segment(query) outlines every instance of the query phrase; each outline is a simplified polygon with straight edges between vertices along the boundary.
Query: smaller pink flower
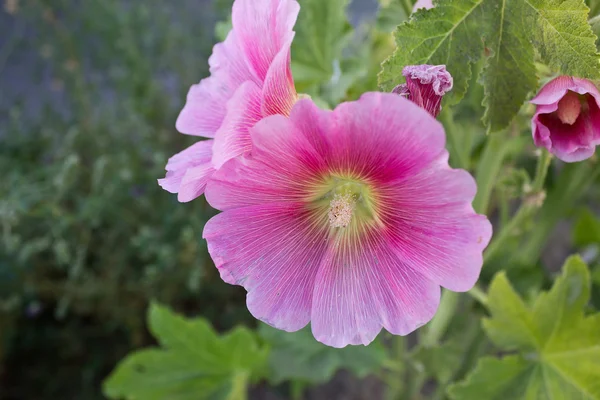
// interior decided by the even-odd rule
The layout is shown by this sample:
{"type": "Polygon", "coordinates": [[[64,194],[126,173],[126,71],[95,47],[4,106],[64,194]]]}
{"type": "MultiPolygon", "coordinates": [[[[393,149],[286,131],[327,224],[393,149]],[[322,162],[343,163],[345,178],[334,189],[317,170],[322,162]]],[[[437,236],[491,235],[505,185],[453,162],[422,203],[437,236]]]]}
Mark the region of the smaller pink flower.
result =
{"type": "Polygon", "coordinates": [[[215,45],[209,61],[211,75],[190,88],[186,103],[177,120],[176,127],[181,133],[214,139],[200,142],[170,158],[166,167],[166,177],[158,181],[163,188],[172,193],[178,193],[178,201],[187,202],[203,194],[207,183],[215,172],[226,162],[249,151],[252,146],[248,129],[264,117],[277,114],[288,115],[297,98],[291,71],[290,58],[290,49],[294,34],[293,28],[299,11],[299,4],[294,0],[236,0],[232,7],[232,29],[224,42],[215,45]]]}
{"type": "Polygon", "coordinates": [[[419,9],[423,8],[426,9],[430,9],[434,7],[433,2],[432,0],[418,0],[414,5],[412,12],[414,13],[415,12],[419,9]]]}
{"type": "Polygon", "coordinates": [[[574,162],[581,161],[590,157],[594,154],[595,148],[600,142],[600,93],[593,83],[585,79],[567,76],[559,76],[545,85],[531,102],[537,106],[536,111],[532,119],[532,132],[535,145],[539,147],[544,147],[560,159],[566,162],[574,162]]]}
{"type": "Polygon", "coordinates": [[[403,70],[403,74],[406,79],[406,83],[397,86],[392,92],[400,95],[410,100],[426,110],[435,117],[438,115],[441,109],[441,102],[444,95],[453,88],[453,78],[443,65],[434,66],[424,64],[422,65],[406,66],[403,70]]]}

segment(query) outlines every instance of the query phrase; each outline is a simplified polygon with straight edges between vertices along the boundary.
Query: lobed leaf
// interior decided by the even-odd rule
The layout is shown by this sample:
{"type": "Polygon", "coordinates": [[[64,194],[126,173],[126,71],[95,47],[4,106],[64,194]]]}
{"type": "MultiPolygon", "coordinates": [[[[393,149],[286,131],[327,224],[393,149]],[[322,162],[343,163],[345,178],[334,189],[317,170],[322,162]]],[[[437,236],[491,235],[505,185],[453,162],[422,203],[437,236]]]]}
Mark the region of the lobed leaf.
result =
{"type": "Polygon", "coordinates": [[[241,400],[246,398],[247,385],[251,379],[262,376],[268,353],[264,348],[260,347],[254,334],[245,328],[238,327],[224,336],[219,336],[204,319],[186,319],[173,313],[165,307],[153,303],[150,308],[148,320],[149,328],[160,344],[160,348],[145,349],[131,354],[121,362],[104,383],[104,394],[111,399],[176,400],[241,400]]]}
{"type": "Polygon", "coordinates": [[[558,278],[550,291],[539,295],[531,308],[527,306],[511,287],[503,273],[499,274],[493,281],[489,292],[490,318],[484,321],[484,328],[492,341],[501,349],[507,351],[517,351],[517,354],[498,359],[490,357],[482,358],[467,380],[450,388],[450,395],[454,398],[464,400],[487,398],[485,399],[600,399],[600,313],[589,316],[584,315],[584,309],[590,298],[590,279],[587,267],[579,257],[571,257],[566,261],[563,274],[558,278]]]}

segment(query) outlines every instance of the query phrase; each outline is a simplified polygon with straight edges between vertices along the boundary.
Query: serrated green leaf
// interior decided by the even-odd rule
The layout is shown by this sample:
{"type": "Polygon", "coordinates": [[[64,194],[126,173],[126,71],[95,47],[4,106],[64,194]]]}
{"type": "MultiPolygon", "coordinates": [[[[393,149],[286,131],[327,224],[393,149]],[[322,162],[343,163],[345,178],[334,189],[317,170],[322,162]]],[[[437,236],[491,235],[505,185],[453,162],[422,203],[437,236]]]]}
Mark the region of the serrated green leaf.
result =
{"type": "Polygon", "coordinates": [[[502,350],[519,352],[517,354],[499,359],[484,357],[467,380],[452,387],[449,392],[453,398],[464,400],[495,399],[525,399],[529,400],[576,399],[600,399],[600,314],[585,317],[584,309],[590,298],[590,276],[586,265],[578,256],[567,259],[562,275],[555,282],[551,290],[539,295],[532,307],[528,307],[510,286],[504,274],[499,274],[492,283],[488,296],[491,318],[484,320],[484,327],[490,339],[502,350]]]}
{"type": "Polygon", "coordinates": [[[583,0],[440,0],[434,9],[419,11],[407,22],[399,26],[395,33],[398,48],[391,57],[383,63],[383,68],[379,76],[380,86],[387,91],[403,81],[401,71],[404,66],[414,64],[445,64],[454,78],[454,87],[449,100],[454,104],[464,96],[471,73],[471,64],[485,55],[487,60],[479,81],[485,88],[484,105],[486,109],[483,120],[489,131],[497,131],[507,126],[525,101],[528,94],[537,88],[537,80],[534,56],[536,51],[549,66],[563,74],[592,78],[600,77],[600,65],[595,45],[596,37],[587,21],[588,9],[583,0]]]}
{"type": "Polygon", "coordinates": [[[533,44],[547,64],[564,74],[589,78],[600,78],[600,63],[595,45],[596,37],[588,23],[588,17],[589,9],[583,0],[524,0],[529,9],[527,14],[531,16],[534,29],[526,31],[533,35],[533,44]]]}
{"type": "Polygon", "coordinates": [[[422,9],[413,14],[410,20],[403,24],[398,26],[394,34],[396,40],[397,48],[393,55],[382,64],[383,68],[379,76],[379,83],[383,90],[390,91],[397,85],[403,82],[402,70],[406,65],[425,64],[445,64],[454,78],[454,89],[448,94],[452,99],[454,104],[464,96],[471,73],[471,63],[480,58],[483,51],[483,42],[481,38],[483,19],[482,4],[484,0],[440,0],[435,8],[427,10],[422,9]]]}
{"type": "Polygon", "coordinates": [[[379,342],[374,342],[367,346],[349,346],[345,348],[338,349],[323,345],[314,339],[309,327],[293,333],[284,332],[273,328],[265,324],[261,324],[259,331],[261,335],[271,346],[271,353],[269,359],[270,368],[269,379],[276,384],[290,379],[307,381],[313,383],[320,383],[328,381],[338,369],[344,368],[351,371],[360,377],[377,370],[382,364],[386,356],[385,351],[379,342]]]}
{"type": "Polygon", "coordinates": [[[292,66],[295,84],[299,92],[308,93],[311,85],[328,82],[334,74],[334,61],[340,59],[351,28],[346,16],[345,11],[349,0],[300,0],[301,11],[295,26],[296,33],[292,47],[292,66]]]}
{"type": "Polygon", "coordinates": [[[241,400],[246,398],[247,383],[263,374],[268,353],[265,349],[260,347],[254,334],[245,328],[237,328],[223,336],[219,336],[212,328],[208,322],[202,319],[187,319],[173,313],[165,307],[154,304],[150,306],[148,320],[149,328],[162,347],[142,350],[131,354],[121,362],[104,383],[104,392],[107,397],[114,399],[173,400],[200,400],[204,399],[227,400],[241,400]]]}
{"type": "Polygon", "coordinates": [[[534,56],[534,51],[528,31],[533,22],[527,17],[526,0],[501,0],[492,2],[488,1],[484,2],[484,14],[491,16],[487,29],[492,33],[495,32],[495,36],[490,34],[485,46],[491,54],[487,59],[480,80],[484,87],[484,97],[483,104],[486,110],[482,119],[489,131],[496,131],[505,127],[519,110],[529,93],[537,88],[536,68],[533,62],[534,56]]]}

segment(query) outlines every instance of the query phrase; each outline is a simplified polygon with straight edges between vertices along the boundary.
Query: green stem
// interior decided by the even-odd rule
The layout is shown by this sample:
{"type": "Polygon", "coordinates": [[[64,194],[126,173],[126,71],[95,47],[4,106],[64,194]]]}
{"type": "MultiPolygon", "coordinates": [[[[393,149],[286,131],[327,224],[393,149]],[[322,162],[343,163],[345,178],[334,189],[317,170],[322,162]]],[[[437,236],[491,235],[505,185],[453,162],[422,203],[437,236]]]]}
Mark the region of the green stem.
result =
{"type": "Polygon", "coordinates": [[[405,336],[396,335],[392,337],[391,359],[391,374],[386,374],[385,378],[388,388],[386,396],[389,400],[401,400],[405,391],[404,384],[408,379],[404,380],[406,371],[405,364],[405,358],[407,345],[405,336]]]}
{"type": "Polygon", "coordinates": [[[532,184],[530,198],[524,200],[515,214],[494,238],[484,253],[484,263],[492,260],[503,247],[510,238],[523,224],[539,207],[538,201],[535,197],[544,194],[542,193],[547,174],[552,158],[550,153],[543,149],[537,163],[535,175],[532,184]]]}
{"type": "Polygon", "coordinates": [[[486,307],[487,307],[488,303],[488,298],[486,293],[477,285],[475,285],[471,290],[467,292],[469,295],[482,305],[486,307]]]}
{"type": "Polygon", "coordinates": [[[524,138],[519,137],[513,138],[508,138],[504,134],[496,133],[488,137],[481,159],[477,168],[476,175],[478,190],[477,194],[473,202],[473,206],[476,212],[486,214],[488,209],[491,196],[497,177],[502,165],[504,158],[511,153],[520,150],[523,145],[524,138]]]}
{"type": "Polygon", "coordinates": [[[459,301],[460,295],[461,294],[444,289],[440,303],[440,305],[432,321],[429,323],[427,331],[423,338],[423,344],[426,346],[432,346],[438,343],[446,331],[448,325],[455,312],[459,301]]]}
{"type": "Polygon", "coordinates": [[[447,135],[449,147],[450,159],[454,167],[464,169],[468,169],[469,165],[469,155],[460,149],[466,146],[460,146],[460,141],[457,137],[457,130],[452,113],[450,109],[444,109],[441,113],[439,117],[440,122],[443,124],[447,135]]]}
{"type": "Polygon", "coordinates": [[[536,171],[533,183],[532,184],[532,192],[536,193],[542,190],[544,185],[547,174],[552,158],[550,153],[546,150],[542,148],[541,154],[536,167],[536,171]]]}
{"type": "Polygon", "coordinates": [[[530,265],[535,264],[538,260],[545,244],[549,236],[553,231],[556,225],[564,215],[564,210],[570,210],[584,193],[600,173],[600,163],[592,164],[592,162],[588,161],[574,164],[566,164],[563,169],[556,183],[548,195],[545,202],[540,211],[536,224],[536,229],[532,231],[523,245],[521,246],[518,257],[518,261],[523,265],[530,265]]]}
{"type": "Polygon", "coordinates": [[[531,215],[532,211],[538,208],[528,204],[523,204],[512,218],[494,238],[490,243],[484,253],[484,264],[492,260],[503,247],[504,245],[510,238],[517,228],[521,227],[523,222],[531,215]]]}

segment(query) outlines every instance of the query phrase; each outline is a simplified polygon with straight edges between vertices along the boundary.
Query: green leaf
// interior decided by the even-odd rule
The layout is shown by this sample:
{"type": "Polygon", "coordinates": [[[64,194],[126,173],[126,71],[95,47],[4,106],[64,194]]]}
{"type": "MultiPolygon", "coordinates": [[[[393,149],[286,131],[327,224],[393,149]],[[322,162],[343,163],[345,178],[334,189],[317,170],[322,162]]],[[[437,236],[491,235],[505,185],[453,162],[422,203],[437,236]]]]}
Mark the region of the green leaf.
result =
{"type": "Polygon", "coordinates": [[[342,57],[342,51],[348,39],[351,27],[347,20],[345,12],[349,0],[300,0],[301,11],[295,26],[296,33],[292,47],[292,66],[295,83],[298,91],[304,93],[311,92],[307,89],[312,85],[328,82],[334,74],[334,62],[342,57]]]}
{"type": "Polygon", "coordinates": [[[359,376],[364,376],[376,370],[381,366],[386,356],[385,351],[379,342],[374,342],[368,346],[349,346],[345,348],[338,349],[326,346],[315,340],[308,327],[297,332],[290,333],[281,331],[262,323],[259,329],[260,335],[271,345],[271,353],[269,359],[270,368],[269,379],[276,384],[290,379],[307,381],[313,383],[320,383],[328,381],[338,369],[343,368],[350,370],[359,376]]]}
{"type": "Polygon", "coordinates": [[[556,281],[550,291],[541,293],[531,307],[527,306],[511,286],[503,273],[498,274],[491,284],[488,298],[491,317],[482,323],[489,337],[502,351],[516,351],[516,354],[499,359],[484,357],[467,380],[450,388],[450,393],[453,398],[464,400],[477,399],[574,399],[600,399],[600,314],[585,317],[584,309],[590,298],[590,277],[586,264],[578,257],[571,257],[566,262],[563,273],[556,281]]]}
{"type": "Polygon", "coordinates": [[[483,51],[483,41],[476,39],[481,37],[481,28],[483,20],[482,4],[484,0],[440,0],[435,8],[427,10],[422,9],[413,14],[410,20],[398,26],[394,34],[396,40],[397,48],[393,55],[382,64],[383,68],[379,76],[379,85],[386,91],[390,91],[397,85],[403,82],[402,70],[406,65],[425,64],[444,64],[453,76],[454,80],[454,88],[449,95],[454,103],[464,96],[471,71],[471,63],[480,58],[483,51]]]}
{"type": "Polygon", "coordinates": [[[132,353],[121,362],[104,383],[104,394],[111,399],[176,400],[199,400],[203,399],[228,400],[242,400],[246,398],[247,385],[250,381],[261,377],[265,368],[268,351],[259,346],[256,336],[248,329],[240,327],[221,337],[213,330],[209,323],[202,319],[186,319],[173,313],[165,307],[153,303],[149,310],[149,328],[162,347],[142,350],[132,353]]]}
{"type": "Polygon", "coordinates": [[[399,26],[395,33],[397,49],[391,57],[383,63],[383,68],[379,76],[380,85],[386,92],[404,80],[401,74],[403,66],[417,64],[445,64],[454,78],[454,88],[449,99],[451,103],[456,103],[464,96],[471,73],[471,64],[485,56],[485,66],[479,80],[484,87],[485,95],[483,103],[486,108],[483,120],[489,131],[496,131],[506,127],[517,113],[529,94],[537,88],[537,80],[534,58],[536,51],[549,66],[563,74],[592,78],[600,77],[600,65],[595,45],[596,38],[587,21],[588,9],[583,0],[440,0],[434,9],[419,11],[407,22],[399,26]]]}
{"type": "Polygon", "coordinates": [[[483,104],[486,110],[482,120],[490,132],[504,128],[517,113],[529,93],[537,88],[536,68],[533,62],[534,56],[534,51],[528,31],[533,21],[529,18],[524,18],[527,13],[527,2],[523,0],[502,0],[492,2],[488,1],[484,2],[484,13],[491,16],[488,29],[491,33],[495,32],[495,36],[490,35],[486,43],[486,49],[492,53],[488,58],[481,75],[480,80],[484,88],[484,94],[483,104]]]}
{"type": "Polygon", "coordinates": [[[582,247],[593,244],[600,245],[600,219],[588,209],[583,209],[579,214],[573,230],[574,241],[576,245],[582,247]]]}

